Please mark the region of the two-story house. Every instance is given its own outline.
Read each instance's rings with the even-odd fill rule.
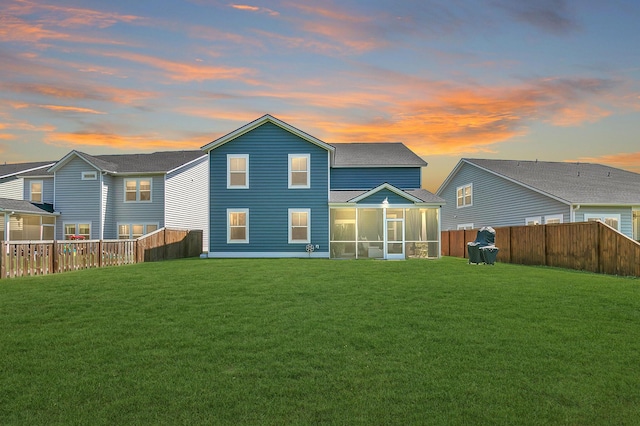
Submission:
[[[421,170],[427,164],[401,143],[350,144],[329,144],[270,115],[266,115],[202,147],[209,154],[209,257],[295,257],[374,258],[439,257],[440,228],[439,213],[444,200],[421,188]]]
[[[640,240],[640,174],[599,164],[585,163],[480,159],[462,158],[444,181],[436,194],[448,201],[443,210],[442,225],[445,230],[522,225],[550,224],[601,220],[629,237]]]
[[[56,238],[68,239],[74,236],[89,239],[125,239],[138,237],[163,227],[191,229],[202,229],[207,236],[207,195],[208,176],[207,157],[201,150],[156,152],[147,154],[100,155],[94,156],[73,150],[49,169],[54,174],[54,209],[59,215],[56,226]],[[208,237],[204,236],[203,247],[207,247]]]

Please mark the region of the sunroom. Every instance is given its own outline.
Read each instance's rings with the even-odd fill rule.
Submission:
[[[24,200],[16,200],[0,198],[0,241],[53,240],[55,235],[55,226],[57,213],[53,212],[51,205],[44,204],[40,205],[34,204]]]
[[[438,197],[423,189],[404,191],[386,183],[370,191],[331,191],[330,210],[330,257],[338,259],[360,259],[371,258],[376,259],[439,258],[441,253],[440,244],[440,208],[444,201]]]

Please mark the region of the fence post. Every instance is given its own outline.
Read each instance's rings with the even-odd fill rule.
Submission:
[[[5,248],[5,244],[4,242],[0,242],[0,251],[1,249],[0,258],[0,279],[5,278],[6,278],[6,252],[8,249],[8,245],[6,249]]]

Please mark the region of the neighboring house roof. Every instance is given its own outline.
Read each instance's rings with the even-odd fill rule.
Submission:
[[[332,143],[335,149],[332,167],[422,167],[427,166],[426,162],[403,144],[399,142],[381,142],[377,143]]]
[[[219,138],[202,147],[201,149],[208,152],[266,123],[271,123],[311,143],[330,151],[334,150],[333,146],[326,143],[268,114],[263,116]]]
[[[45,162],[28,162],[22,163],[4,164],[0,164],[0,179],[12,176],[19,175],[41,175],[46,174],[46,170],[56,162],[52,161],[47,161]]]
[[[474,166],[541,193],[571,204],[588,204],[611,205],[640,204],[640,174],[635,173],[599,164],[587,163],[504,160],[472,159],[463,159],[450,175],[450,178],[463,162]],[[449,179],[449,176],[440,188],[442,189]]]
[[[0,212],[37,214],[42,215],[55,215],[52,208],[51,204],[37,204],[24,200],[17,200],[4,198],[0,198]]]
[[[78,157],[90,164],[98,170],[112,174],[166,173],[186,164],[192,162],[206,155],[200,150],[178,151],[168,151],[143,154],[91,155],[74,150],[68,154],[51,168],[50,171],[54,171],[59,169],[65,165],[71,158]]]

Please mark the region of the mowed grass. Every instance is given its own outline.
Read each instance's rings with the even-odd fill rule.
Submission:
[[[636,280],[562,270],[502,264],[491,266],[468,265],[464,259],[445,258],[434,261],[340,261],[305,259],[285,260],[180,260],[0,281],[0,424],[38,425],[191,424],[533,424],[636,424],[640,418],[640,282]]]

